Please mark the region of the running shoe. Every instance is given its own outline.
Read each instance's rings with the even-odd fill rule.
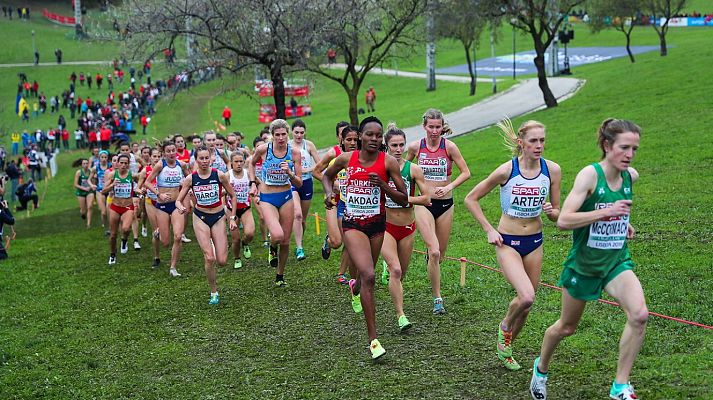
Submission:
[[[134,250],[138,251],[141,250],[141,246],[139,242],[137,241],[139,240],[135,240],[133,243],[133,246]]]
[[[539,363],[540,357],[538,356],[534,361],[532,375],[530,385],[530,391],[531,397],[535,400],[547,400],[547,390],[546,386],[548,377],[548,374],[543,374],[539,372],[537,367]]]
[[[389,281],[389,276],[388,265],[385,260],[382,260],[382,264],[381,283],[384,285],[388,285]]]
[[[176,268],[170,268],[170,275],[173,277],[180,277],[181,275],[177,270]]]
[[[446,314],[446,311],[443,304],[443,299],[441,298],[434,298],[434,304],[432,314],[437,315]]]
[[[278,250],[277,246],[270,246],[268,254],[268,261],[271,267],[276,268],[278,267]]]
[[[128,251],[128,244],[127,242],[122,240],[121,244],[120,253],[122,254],[126,254]]]
[[[303,248],[297,248],[295,251],[295,255],[298,261],[299,260],[304,260],[306,257]]]
[[[234,269],[238,269],[242,268],[242,261],[239,259],[235,259],[234,264]]]
[[[501,360],[503,364],[508,370],[515,371],[522,369],[520,365],[512,356],[508,357],[503,357],[499,355],[498,356],[500,360]]]
[[[609,396],[611,399],[622,400],[632,400],[639,399],[635,393],[634,388],[630,383],[623,385],[618,385],[613,381]]]
[[[286,281],[285,283],[284,279],[280,279],[275,282],[275,286],[281,288],[283,288],[287,286]]]
[[[375,339],[371,341],[370,345],[370,349],[372,357],[374,360],[379,358],[384,355],[385,355],[386,351],[382,346],[379,341],[378,339]]]
[[[268,241],[264,241],[263,243],[263,247],[266,248],[268,248],[270,246],[270,242]]]
[[[501,361],[503,358],[512,357],[512,349],[511,347],[512,333],[508,331],[502,330],[502,324],[498,324],[498,335],[496,349],[497,347],[497,353]]]
[[[220,297],[218,293],[211,293],[209,303],[210,305],[214,305],[219,304],[220,300]]]
[[[146,226],[142,226],[141,232],[141,236],[143,237],[147,237],[148,236],[148,232]]]
[[[405,315],[401,315],[398,319],[398,323],[400,331],[403,332],[408,330],[413,326]]]
[[[321,253],[324,260],[328,260],[331,254],[332,249],[330,245],[329,244],[329,235],[327,234],[324,241],[323,245],[321,249]]]
[[[346,275],[344,274],[338,274],[336,279],[338,283],[343,285],[347,285],[349,281]]]
[[[115,255],[111,255],[109,256],[108,265],[115,265],[116,263],[116,257]]]
[[[181,239],[182,242],[185,243],[190,243],[192,240],[186,237],[185,234],[182,234]]]
[[[160,265],[160,259],[158,258],[154,258],[152,265],[153,270],[154,269],[159,267]]]
[[[360,294],[354,294],[354,288],[356,284],[356,280],[355,279],[351,279],[348,283],[351,295],[351,304],[353,309],[355,313],[359,313],[363,312],[363,309],[361,303]]]
[[[247,245],[243,245],[243,255],[246,259],[250,259],[252,254],[251,251],[250,247]]]
[[[109,237],[111,233],[109,230],[105,230],[104,235],[105,237]]]

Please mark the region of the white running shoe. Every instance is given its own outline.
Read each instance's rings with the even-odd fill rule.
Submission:
[[[112,255],[109,256],[108,265],[115,265],[116,263],[116,257]]]
[[[146,237],[148,236],[148,232],[146,226],[142,226],[141,235],[142,237]]]
[[[190,243],[192,240],[186,237],[184,233],[181,237],[181,241],[184,243]]]
[[[141,250],[141,246],[139,242],[134,240],[133,245],[134,250]]]
[[[182,275],[175,269],[177,268],[170,268],[170,275],[173,277],[179,277]]]
[[[120,253],[122,254],[126,254],[128,251],[128,242],[122,242],[121,244]]]
[[[543,375],[536,370],[538,366],[540,357],[538,356],[535,360],[533,366],[533,370],[530,385],[530,391],[531,397],[535,400],[547,400],[547,391],[546,386],[548,377],[547,375]]]
[[[631,384],[627,384],[620,392],[616,393],[615,394],[613,384],[609,395],[611,399],[620,400],[635,400],[639,398],[636,395],[633,387]]]

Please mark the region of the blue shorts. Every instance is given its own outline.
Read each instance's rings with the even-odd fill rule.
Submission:
[[[207,213],[194,208],[193,213],[203,222],[210,228],[211,228],[225,216],[225,212],[222,208],[216,213]]]
[[[543,237],[542,232],[535,234],[522,236],[520,235],[515,235],[501,234],[503,240],[503,244],[512,248],[518,252],[523,258],[541,246],[543,241]]]
[[[279,209],[287,202],[292,200],[292,190],[285,190],[287,191],[272,193],[260,193],[260,202],[266,202],[270,204]]]
[[[164,203],[160,203],[156,202],[154,204],[157,209],[171,215],[176,209],[175,201],[171,201],[173,202]]]
[[[302,185],[299,189],[293,186],[292,185],[291,190],[298,193],[301,200],[311,200],[313,196],[313,180],[314,179],[310,178],[302,181]]]
[[[342,219],[345,213],[346,209],[346,204],[341,200],[339,200],[337,206],[337,217],[338,219]]]

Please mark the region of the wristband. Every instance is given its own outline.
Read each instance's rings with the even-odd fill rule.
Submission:
[[[251,186],[254,184],[256,184],[256,181],[255,180],[251,180],[249,183],[250,187]]]

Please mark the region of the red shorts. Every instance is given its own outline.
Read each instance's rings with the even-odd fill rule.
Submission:
[[[114,211],[120,215],[122,215],[126,212],[135,210],[133,204],[126,207],[118,206],[113,203],[109,205],[110,209]]]
[[[390,234],[397,242],[409,236],[415,232],[415,223],[413,223],[403,226],[396,225],[386,222],[386,232]]]

